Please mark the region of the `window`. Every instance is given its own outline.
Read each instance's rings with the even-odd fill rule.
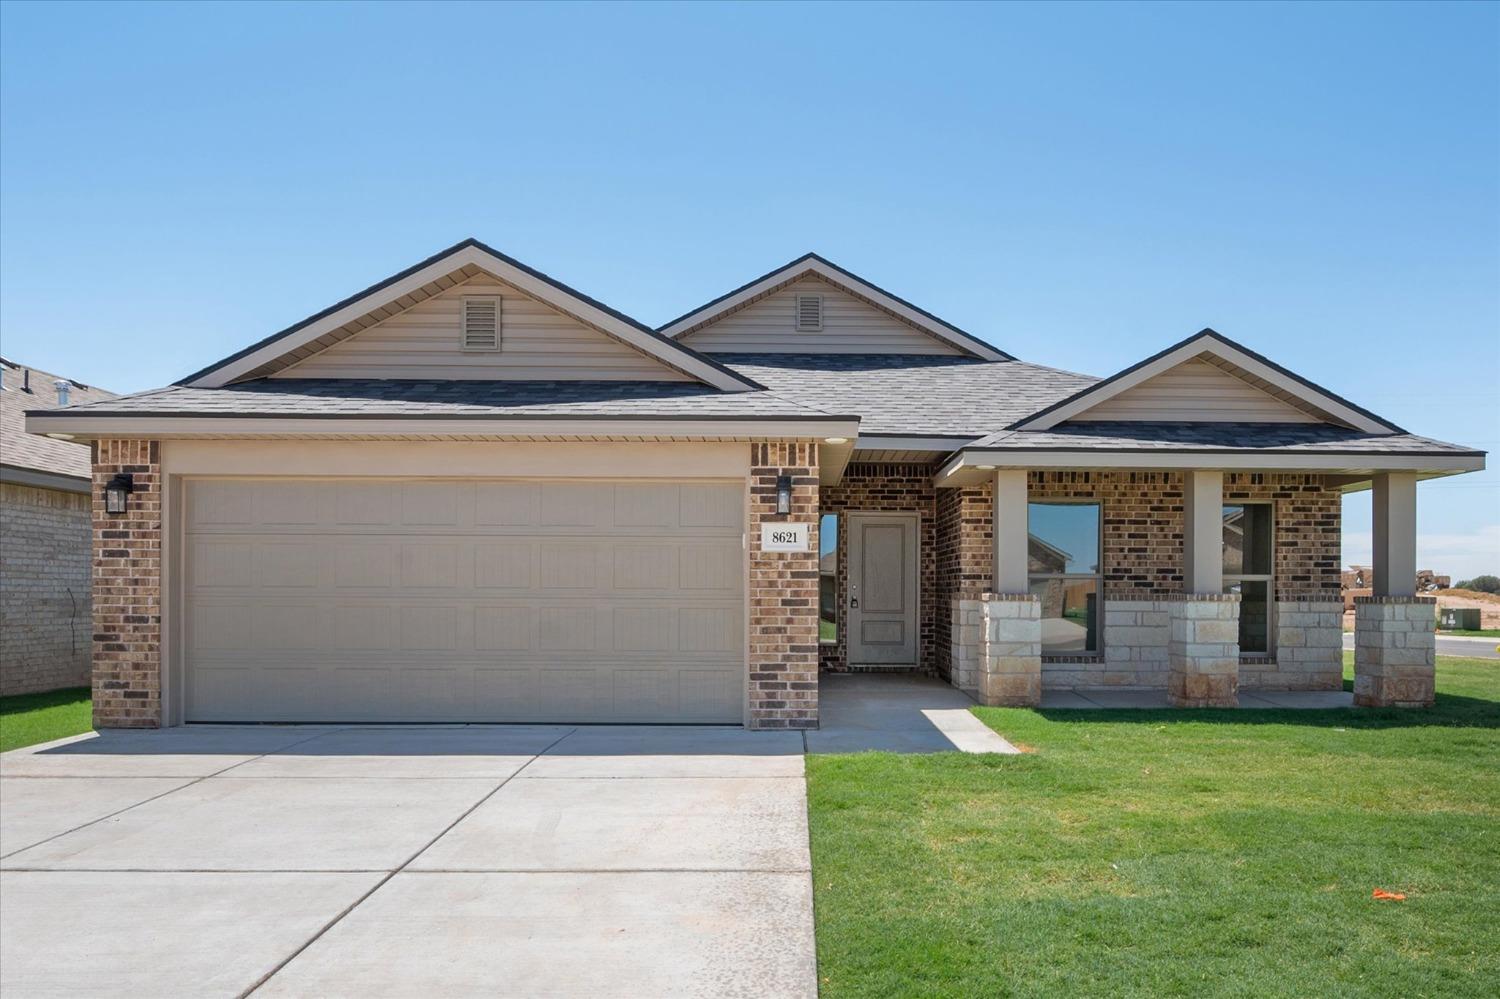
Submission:
[[[501,300],[497,297],[471,298],[466,296],[462,301],[461,348],[466,351],[494,351],[500,349],[501,327]]]
[[[820,518],[819,533],[819,641],[826,644],[835,644],[838,639],[837,594],[837,556],[839,517],[833,514],[825,514]]]
[[[1100,506],[1096,503],[1033,502],[1028,505],[1028,565],[1030,593],[1040,598],[1042,649],[1043,655],[1075,655],[1099,652],[1101,582]]]
[[[1246,503],[1223,506],[1223,558],[1224,592],[1240,594],[1239,641],[1241,654],[1270,654],[1271,602],[1274,585],[1272,507],[1270,503]]]
[[[823,329],[823,296],[815,294],[797,294],[795,298],[795,330],[800,331],[818,331]]]

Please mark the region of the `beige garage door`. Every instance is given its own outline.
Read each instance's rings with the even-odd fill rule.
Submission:
[[[335,721],[740,722],[743,696],[743,485],[738,482],[191,480],[185,486],[183,572],[185,718],[190,721]]]

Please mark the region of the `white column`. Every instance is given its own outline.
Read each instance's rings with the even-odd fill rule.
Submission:
[[[1184,493],[1184,592],[1188,594],[1219,594],[1223,588],[1223,473],[1219,471],[1192,470],[1185,474]]]
[[[1373,477],[1373,595],[1378,596],[1414,596],[1416,569],[1415,546],[1416,524],[1416,473],[1382,473]]]
[[[998,594],[1018,595],[1028,593],[1028,497],[1027,472],[1023,469],[1003,469],[995,471],[993,484],[994,548],[993,591]]]

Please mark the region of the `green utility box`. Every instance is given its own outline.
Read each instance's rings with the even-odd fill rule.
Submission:
[[[1477,608],[1442,608],[1439,613],[1439,628],[1443,630],[1481,630],[1481,610]]]

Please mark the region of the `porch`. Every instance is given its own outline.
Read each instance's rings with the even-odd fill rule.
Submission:
[[[850,463],[840,484],[821,490],[821,664],[825,673],[907,671],[937,677],[983,704],[1068,708],[1429,706],[1433,701],[1433,601],[1415,594],[1415,472],[1308,471],[1081,467],[1072,469]],[[1342,600],[1339,589],[1342,493],[1360,487],[1374,490],[1376,591],[1357,603],[1356,691],[1343,690]],[[888,656],[870,656],[886,639]]]

